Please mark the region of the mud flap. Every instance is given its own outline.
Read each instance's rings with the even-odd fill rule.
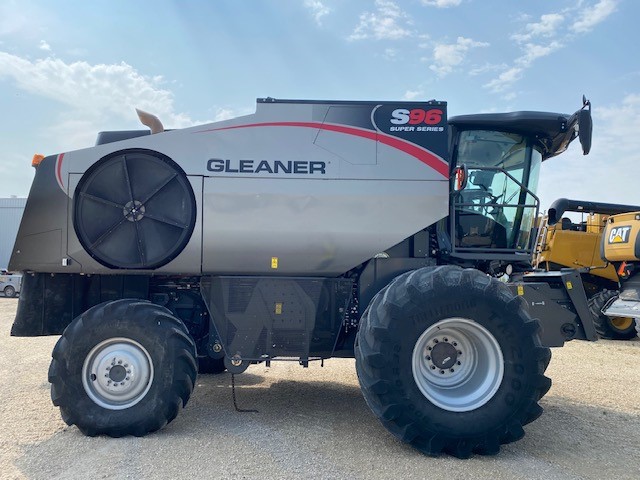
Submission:
[[[22,288],[15,320],[11,330],[11,335],[20,337],[54,335],[60,335],[73,319],[91,307],[105,301],[127,298],[148,299],[149,277],[132,275],[89,275],[30,273],[23,276]]]

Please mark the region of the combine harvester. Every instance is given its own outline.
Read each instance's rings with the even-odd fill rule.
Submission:
[[[601,251],[602,258],[614,265],[621,279],[621,290],[618,298],[611,299],[602,309],[602,313],[610,318],[625,317],[630,317],[635,319],[637,333],[640,334],[640,275],[637,275],[640,271],[640,208],[636,211],[612,216],[608,220],[603,236]]]
[[[580,271],[596,331],[600,337],[608,339],[628,340],[636,337],[635,320],[630,317],[608,317],[602,313],[602,308],[618,296],[620,278],[614,266],[601,258],[601,239],[610,215],[628,212],[640,211],[640,206],[613,204],[574,200],[562,198],[555,201],[548,210],[548,214],[542,218],[539,228],[539,234],[534,255],[533,266],[548,271],[560,270],[564,268],[575,268]],[[570,218],[563,216],[567,212],[587,214],[586,220],[572,222]]]
[[[241,373],[252,363],[296,359],[302,366],[333,357],[354,357],[364,398],[390,432],[428,455],[447,453],[460,457],[498,453],[500,445],[522,438],[525,426],[543,413],[538,402],[552,384],[544,374],[552,347],[573,339],[596,339],[579,272],[541,272],[509,285],[497,279],[530,269],[539,205],[536,190],[541,163],[565,151],[578,135],[585,154],[590,150],[592,128],[589,101],[573,115],[529,111],[458,116],[448,119],[446,102],[371,102],[258,99],[255,115],[167,132],[156,118],[144,117],[149,130],[102,132],[95,147],[33,159],[36,172],[9,268],[26,273],[12,335],[60,335],[49,371],[52,398],[66,423],[89,435],[146,435],[173,420],[192,392],[197,371]]]

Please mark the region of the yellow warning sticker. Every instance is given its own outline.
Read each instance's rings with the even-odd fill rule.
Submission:
[[[523,296],[524,294],[524,286],[522,285],[518,285],[517,288],[517,292],[519,296]]]
[[[278,257],[272,257],[271,260],[271,268],[273,269],[277,269],[278,267]]]
[[[566,285],[567,289],[570,290],[574,287],[572,287],[572,282],[568,281],[567,280]]]
[[[277,315],[281,315],[282,313],[282,311],[283,303],[275,303],[275,314]]]

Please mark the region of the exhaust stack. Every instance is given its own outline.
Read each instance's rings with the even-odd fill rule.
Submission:
[[[156,116],[144,111],[140,110],[136,108],[136,112],[142,124],[150,128],[152,134],[160,133],[164,132],[164,128],[160,120]]]

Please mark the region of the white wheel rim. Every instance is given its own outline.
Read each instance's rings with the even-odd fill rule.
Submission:
[[[120,410],[132,407],[145,397],[151,386],[154,374],[153,363],[149,354],[143,346],[134,340],[119,337],[105,340],[94,347],[85,358],[82,371],[82,379],[85,392],[97,405],[110,410]]]
[[[426,329],[418,339],[415,345],[412,356],[412,368],[414,380],[423,395],[432,403],[445,410],[455,412],[463,412],[477,409],[491,400],[501,385],[504,375],[504,361],[500,345],[493,335],[483,326],[469,319],[455,317],[442,320]]]

